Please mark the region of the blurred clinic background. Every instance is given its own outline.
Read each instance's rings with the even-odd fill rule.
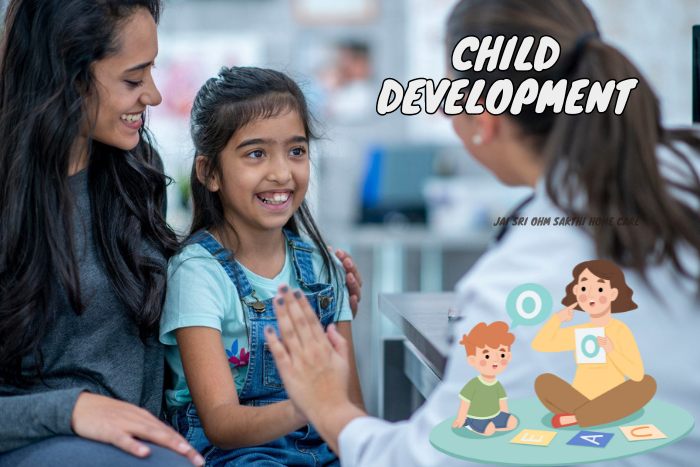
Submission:
[[[391,342],[401,338],[399,331],[378,312],[378,293],[449,290],[486,248],[495,231],[491,225],[496,217],[507,215],[512,206],[529,194],[527,189],[505,188],[471,160],[452,133],[448,119],[438,115],[404,116],[398,113],[380,117],[373,111],[383,78],[391,77],[403,82],[418,77],[441,79],[444,75],[443,22],[456,0],[166,0],[160,27],[156,77],[164,102],[150,113],[149,124],[165,162],[166,172],[176,181],[169,188],[169,221],[182,234],[189,225],[188,179],[193,157],[188,128],[190,105],[199,86],[223,65],[253,65],[286,71],[301,84],[309,100],[321,138],[312,145],[313,180],[308,199],[329,244],[350,251],[360,268],[365,284],[360,310],[354,328],[356,352],[367,408],[372,413],[392,420],[407,416],[386,401],[398,397],[409,397],[412,408],[421,402],[420,394],[398,395],[384,386],[402,375],[392,367]],[[699,0],[588,0],[605,38],[621,48],[647,76],[661,100],[664,122],[671,126],[691,124],[691,61],[692,26],[700,23]]]

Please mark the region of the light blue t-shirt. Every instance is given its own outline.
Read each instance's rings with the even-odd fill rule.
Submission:
[[[166,401],[169,408],[182,406],[192,400],[186,381],[174,331],[180,328],[198,326],[214,328],[221,332],[222,344],[226,352],[236,387],[239,393],[246,378],[249,344],[245,313],[235,285],[217,259],[199,244],[192,244],[185,247],[170,259],[168,266],[168,278],[166,296],[160,324],[160,340],[166,347],[165,351],[166,359],[174,377],[173,388],[165,392]],[[292,256],[288,244],[283,268],[277,276],[271,279],[257,275],[239,263],[261,302],[274,297],[280,284],[286,283],[292,288],[300,288],[292,263]],[[350,321],[352,317],[344,275],[342,280],[342,304],[337,321]],[[331,283],[319,252],[315,248],[311,259],[317,278],[323,269],[324,273],[319,282]],[[336,259],[336,263],[342,270],[342,266]]]

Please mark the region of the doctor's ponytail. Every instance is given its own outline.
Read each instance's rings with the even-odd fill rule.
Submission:
[[[691,130],[668,131],[662,127],[658,100],[642,74],[622,53],[602,40],[590,12],[581,0],[543,0],[535,2],[524,0],[463,0],[453,10],[448,21],[448,47],[467,35],[483,36],[496,34],[546,36],[554,37],[561,45],[561,56],[549,73],[529,73],[510,70],[481,73],[471,71],[459,73],[459,78],[486,79],[488,85],[498,79],[510,79],[516,84],[528,79],[587,79],[592,82],[638,78],[638,84],[631,94],[622,115],[614,115],[612,104],[605,112],[582,113],[577,115],[535,113],[532,105],[519,114],[510,116],[522,130],[524,143],[529,144],[545,159],[547,193],[567,215],[631,220],[635,226],[608,224],[588,227],[594,239],[598,256],[611,259],[644,275],[645,266],[669,260],[677,271],[687,276],[694,274],[681,261],[678,246],[689,246],[697,255],[700,251],[700,179],[697,172],[700,141],[698,133]]]
[[[624,265],[642,272],[646,264],[670,259],[679,271],[686,273],[675,248],[679,243],[687,243],[700,252],[700,218],[692,207],[680,201],[671,194],[671,189],[679,189],[700,200],[700,189],[697,174],[689,157],[673,143],[680,137],[692,147],[691,156],[697,157],[700,141],[691,131],[667,131],[662,128],[658,100],[645,79],[630,61],[615,48],[599,40],[593,40],[587,46],[570,80],[583,78],[603,82],[634,77],[639,79],[638,85],[630,95],[625,111],[620,115],[615,115],[612,110],[572,116],[563,113],[557,116],[545,144],[544,153],[549,159],[547,181],[547,191],[556,204],[569,215],[617,219],[628,218],[635,226],[613,224],[592,227],[598,256],[611,258]],[[687,170],[685,179],[669,181],[661,173],[663,162]],[[585,193],[587,203],[579,208],[566,201],[575,199],[574,189]],[[669,159],[659,160],[659,149],[666,147]]]

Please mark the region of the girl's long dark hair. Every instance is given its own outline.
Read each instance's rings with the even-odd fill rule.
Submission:
[[[193,204],[193,220],[190,233],[221,226],[226,222],[218,193],[211,192],[199,181],[196,171],[196,156],[205,156],[208,160],[209,176],[220,169],[219,160],[221,152],[236,131],[252,121],[276,116],[290,110],[297,112],[303,123],[307,140],[311,141],[315,136],[311,127],[311,118],[304,95],[296,83],[283,73],[274,70],[251,67],[223,67],[217,76],[209,79],[200,89],[195,98],[191,113],[191,132],[195,150],[195,157],[190,178]],[[324,266],[339,296],[341,289],[343,275],[330,254],[308,207],[305,200],[284,227],[299,235],[303,232],[312,240],[322,257]],[[342,306],[342,301],[338,300],[337,310]]]
[[[77,315],[84,311],[72,226],[72,195],[67,181],[72,148],[86,122],[85,97],[96,92],[90,65],[118,50],[118,28],[138,8],[146,8],[157,22],[160,12],[160,0],[18,0],[10,3],[6,14],[0,67],[0,220],[0,380],[15,384],[27,384],[40,373],[41,360],[40,343],[53,321],[61,290]],[[98,253],[117,295],[138,325],[143,338],[154,333],[160,316],[165,282],[165,268],[149,248],[168,258],[177,247],[176,237],[166,224],[163,211],[166,181],[158,155],[152,147],[146,130],[142,130],[139,145],[130,152],[89,140],[88,181],[93,221],[93,235]],[[36,363],[27,368],[21,366],[25,358]]]
[[[458,78],[485,79],[486,88],[496,80],[509,78],[516,87],[526,79],[534,78],[539,81],[565,79],[571,81],[584,78],[602,83],[634,77],[639,79],[638,85],[631,93],[623,115],[614,115],[612,104],[607,112],[573,115],[534,112],[534,103],[517,115],[510,115],[523,131],[525,142],[531,144],[547,160],[546,189],[553,201],[570,216],[609,217],[629,217],[638,219],[638,225],[632,227],[613,225],[593,227],[592,231],[598,255],[634,269],[644,277],[646,265],[670,261],[677,271],[688,277],[694,274],[681,259],[679,246],[690,247],[696,254],[700,253],[700,214],[695,206],[700,200],[700,179],[690,158],[699,156],[700,136],[692,130],[666,131],[662,126],[657,98],[640,72],[622,53],[601,39],[593,17],[581,0],[462,0],[455,6],[448,20],[447,43],[449,53],[461,38],[472,35],[479,37],[490,35],[520,36],[533,35],[537,39],[545,35],[555,38],[561,46],[561,55],[554,67],[542,73],[509,70],[483,73],[473,71],[457,72]],[[666,162],[677,171],[670,176],[660,172]],[[668,160],[660,162],[657,150],[667,148]],[[575,200],[587,201],[577,206]]]

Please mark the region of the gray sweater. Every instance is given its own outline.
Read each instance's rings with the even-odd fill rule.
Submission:
[[[74,313],[63,295],[58,305],[57,319],[42,342],[44,384],[37,384],[27,390],[0,384],[0,453],[56,435],[72,434],[71,417],[76,400],[83,390],[119,399],[145,408],[157,416],[161,414],[163,383],[164,361],[163,349],[155,337],[145,346],[139,336],[138,328],[113,290],[107,274],[98,257],[91,231],[92,222],[87,182],[87,169],[68,179],[76,201],[74,212],[75,242],[78,254],[82,295],[86,307],[81,317]]]

